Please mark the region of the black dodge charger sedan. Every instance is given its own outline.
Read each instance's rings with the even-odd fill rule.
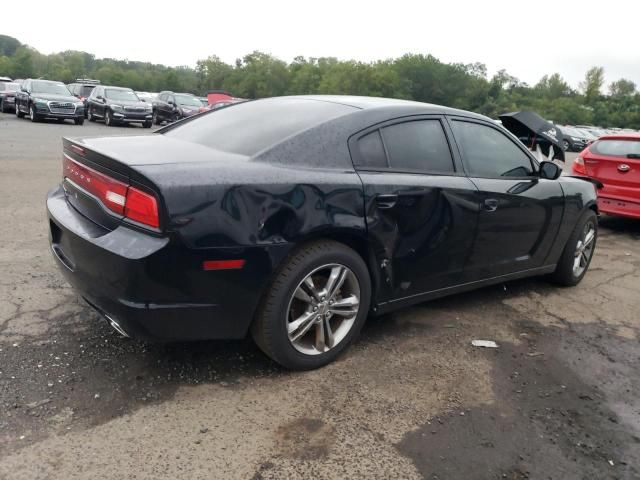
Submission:
[[[330,363],[353,341],[368,316],[439,297],[521,277],[547,275],[561,285],[575,285],[585,276],[595,248],[597,232],[595,185],[577,178],[561,177],[559,167],[549,162],[538,163],[514,136],[484,116],[444,107],[400,100],[339,96],[304,96],[263,99],[234,105],[173,124],[149,136],[63,139],[63,182],[48,194],[47,204],[52,252],[63,273],[80,294],[123,335],[156,340],[235,339],[250,333],[264,352],[285,367],[308,370]]]

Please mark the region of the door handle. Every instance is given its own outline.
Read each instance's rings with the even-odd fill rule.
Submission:
[[[376,196],[376,203],[379,209],[389,209],[393,208],[396,204],[398,199],[398,194],[381,194]]]
[[[491,212],[496,211],[498,207],[499,203],[497,199],[493,199],[489,198],[491,199],[485,199],[484,203],[484,207],[486,211]]]

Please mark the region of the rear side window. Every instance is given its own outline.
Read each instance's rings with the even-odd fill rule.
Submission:
[[[453,121],[452,126],[456,141],[463,151],[464,160],[470,176],[495,178],[496,177],[524,177],[534,175],[531,159],[508,137],[497,129],[480,124],[461,121]]]
[[[640,139],[635,141],[634,140],[616,139],[618,140],[611,139],[609,140],[600,140],[594,143],[590,148],[593,153],[602,155],[620,157],[626,158],[629,155],[636,156],[640,156]]]
[[[393,169],[441,173],[450,173],[454,171],[452,155],[442,126],[439,120],[421,120],[392,125],[382,129],[382,135],[389,158],[389,166]]]
[[[359,166],[374,168],[386,168],[388,167],[386,155],[379,130],[377,130],[362,137],[358,142],[358,147],[360,155]]]
[[[273,98],[239,103],[230,108],[216,109],[162,133],[166,136],[203,145],[218,150],[250,156],[281,142],[288,137],[335,118],[356,111],[355,107],[330,102],[299,98]]]

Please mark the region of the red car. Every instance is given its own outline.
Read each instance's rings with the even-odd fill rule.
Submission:
[[[634,218],[640,218],[640,134],[634,133],[621,133],[619,134],[602,136],[596,141],[581,152],[574,162],[572,168],[574,174],[593,178],[601,182],[605,186],[598,191],[598,209],[603,213]]]

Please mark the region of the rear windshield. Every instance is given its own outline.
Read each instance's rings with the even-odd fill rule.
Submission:
[[[278,143],[292,135],[329,120],[354,111],[354,107],[322,101],[296,98],[272,98],[268,99],[240,103],[231,108],[218,109],[171,129],[164,134],[170,137],[207,146],[218,150],[250,156]]]
[[[83,97],[88,97],[92,91],[95,87],[95,85],[83,85],[81,88],[80,95]]]
[[[640,155],[640,140],[627,140],[622,139],[618,140],[600,140],[594,143],[589,149],[594,153],[609,156],[626,157],[630,154],[635,155]]]

